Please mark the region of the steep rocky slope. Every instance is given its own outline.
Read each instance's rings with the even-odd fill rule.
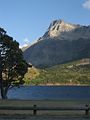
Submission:
[[[35,67],[43,68],[53,66],[58,64],[65,63],[69,61],[71,61],[84,58],[90,58],[90,26],[86,26],[71,24],[63,22],[65,21],[60,20],[56,20],[52,22],[49,27],[45,34],[37,40],[37,42],[29,47],[29,48],[24,51],[24,57],[28,63],[32,63]]]

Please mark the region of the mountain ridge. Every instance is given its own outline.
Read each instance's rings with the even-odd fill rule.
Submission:
[[[65,63],[66,62],[75,60],[85,58],[89,58],[90,56],[90,26],[85,26],[66,23],[62,20],[56,20],[52,22],[48,28],[48,29],[43,36],[38,39],[37,42],[32,45],[27,49],[24,52],[24,56],[25,60],[29,63],[29,62],[36,67],[43,68],[53,66],[59,64]]]
[[[70,35],[75,37],[75,39],[86,38],[86,39],[90,38],[90,34],[89,36],[88,31],[90,31],[90,26],[87,26],[76,24],[67,23],[62,20],[54,20],[50,25],[48,28],[48,29],[45,33],[41,38],[42,40],[45,39],[52,38],[56,39],[54,38],[58,39],[57,38],[61,40],[63,40],[64,38],[64,40],[68,38],[70,40],[72,40],[72,36],[71,38]],[[65,34],[67,34],[66,38],[65,39]],[[81,35],[80,33],[81,30]],[[73,34],[74,31],[74,36]],[[79,36],[78,34],[79,31]]]

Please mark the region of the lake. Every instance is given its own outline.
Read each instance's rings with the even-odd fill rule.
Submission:
[[[90,86],[23,86],[19,88],[14,87],[16,88],[14,88],[9,90],[8,93],[8,98],[11,99],[29,100],[90,100]]]

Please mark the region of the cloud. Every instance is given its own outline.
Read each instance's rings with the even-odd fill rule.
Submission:
[[[26,47],[30,45],[30,42],[28,38],[25,38],[23,41],[23,45],[20,45],[19,48],[21,48]]]
[[[20,45],[19,48],[23,48],[28,46],[28,44],[22,44],[24,45]]]
[[[27,38],[26,37],[23,41],[26,43],[30,43],[29,39]]]
[[[86,0],[82,5],[83,7],[89,10],[90,10],[90,0]]]

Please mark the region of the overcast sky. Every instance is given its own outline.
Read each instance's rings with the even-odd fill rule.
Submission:
[[[11,36],[20,43],[21,46],[29,43],[31,44],[37,40],[38,38],[44,34],[48,27],[51,22],[56,19],[62,19],[66,22],[85,25],[90,25],[90,0],[0,0],[0,27],[4,28],[10,36]]]

